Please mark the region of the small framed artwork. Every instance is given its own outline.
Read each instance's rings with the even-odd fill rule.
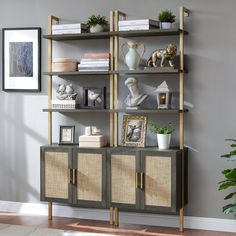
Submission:
[[[41,28],[2,28],[2,44],[3,56],[2,60],[3,64],[2,71],[3,74],[2,79],[2,85],[3,91],[36,92],[41,92]]]
[[[75,126],[60,126],[59,143],[60,144],[74,144],[75,128]]]
[[[146,137],[147,121],[147,117],[145,116],[128,115],[124,115],[123,117],[122,130],[122,145],[124,146],[141,147],[145,147]]]
[[[85,87],[83,88],[84,100],[84,106],[87,108],[93,108],[106,109],[106,87],[101,88],[89,87]]]

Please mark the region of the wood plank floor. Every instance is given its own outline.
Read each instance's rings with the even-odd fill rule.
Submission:
[[[105,235],[110,234],[130,236],[137,235],[144,235],[151,236],[158,235],[163,236],[170,235],[202,236],[231,236],[236,235],[235,233],[228,233],[211,231],[199,230],[186,229],[184,233],[179,233],[177,228],[171,228],[148,226],[143,225],[127,224],[121,224],[117,227],[111,226],[108,222],[102,221],[89,220],[85,220],[74,218],[54,217],[52,221],[49,221],[46,216],[37,216],[18,214],[14,213],[0,212],[0,223],[7,224],[20,225],[41,227],[46,228],[51,228],[67,230],[86,232],[101,233]]]

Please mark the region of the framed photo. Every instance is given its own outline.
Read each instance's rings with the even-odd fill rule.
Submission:
[[[89,87],[85,87],[83,88],[84,100],[84,107],[89,108],[93,108],[106,109],[106,87],[101,88]]]
[[[41,28],[2,28],[2,48],[3,56],[2,60],[3,64],[2,69],[3,74],[2,79],[2,85],[3,91],[12,91],[37,92],[41,92]]]
[[[145,147],[146,137],[147,121],[147,117],[145,116],[128,115],[124,115],[123,117],[122,132],[122,145],[125,146],[141,147]]]
[[[60,144],[74,144],[75,128],[75,126],[60,126],[59,143]]]

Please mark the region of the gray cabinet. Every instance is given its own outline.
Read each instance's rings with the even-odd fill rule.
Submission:
[[[162,213],[177,213],[180,208],[187,202],[187,184],[185,181],[185,203],[182,203],[183,197],[182,189],[183,177],[183,172],[187,176],[187,163],[184,164],[185,168],[182,172],[182,164],[183,157],[182,152],[178,149],[174,149],[161,151],[156,148],[130,148],[126,147],[106,148],[80,148],[76,146],[64,146],[53,145],[41,147],[41,201],[62,202],[70,204],[74,206],[94,208],[105,208],[112,207],[127,211]],[[184,156],[184,160],[187,160],[187,149],[185,149]]]
[[[138,187],[137,189],[138,179],[138,174],[140,170],[140,158],[139,153],[136,149],[124,148],[110,148],[108,151],[108,193],[107,191],[108,197],[108,206],[116,207],[120,209],[131,210],[139,209],[140,195]]]
[[[106,207],[106,149],[90,149],[78,148],[70,146],[60,146],[57,145],[53,146],[47,146],[41,147],[41,201],[61,202],[70,204],[75,206],[103,208]]]
[[[41,147],[41,176],[40,174],[41,180],[41,193],[40,193],[42,201],[49,201],[58,202],[71,203],[72,201],[70,192],[69,177],[70,169],[72,166],[71,160],[72,150],[73,149],[64,147],[63,148],[55,147]]]
[[[181,172],[182,164],[182,152],[179,150],[171,150],[161,151],[155,148],[132,149],[126,148],[116,148],[108,150],[108,206],[112,207],[116,207],[122,210],[132,210],[144,212],[175,213],[179,210],[182,205],[182,170]],[[185,157],[187,160],[187,149],[185,152]]]
[[[76,170],[76,180],[74,185],[72,186],[73,190],[73,205],[84,207],[106,207],[106,172],[107,174],[106,167],[106,149],[95,149],[73,148],[73,170]]]

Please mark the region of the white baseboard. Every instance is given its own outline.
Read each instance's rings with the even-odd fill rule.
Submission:
[[[125,223],[140,224],[157,226],[174,227],[178,227],[179,221],[179,216],[150,214],[142,213],[136,213],[120,212],[120,222]],[[236,232],[236,220],[213,218],[199,217],[195,217],[185,216],[185,228],[196,229],[210,230],[228,232]],[[69,217],[85,219],[105,220],[108,221],[109,217],[109,210],[87,209],[67,206],[57,205],[53,205],[53,216]],[[14,212],[26,214],[36,215],[47,215],[47,203],[24,203],[4,201],[0,201],[0,211]]]

